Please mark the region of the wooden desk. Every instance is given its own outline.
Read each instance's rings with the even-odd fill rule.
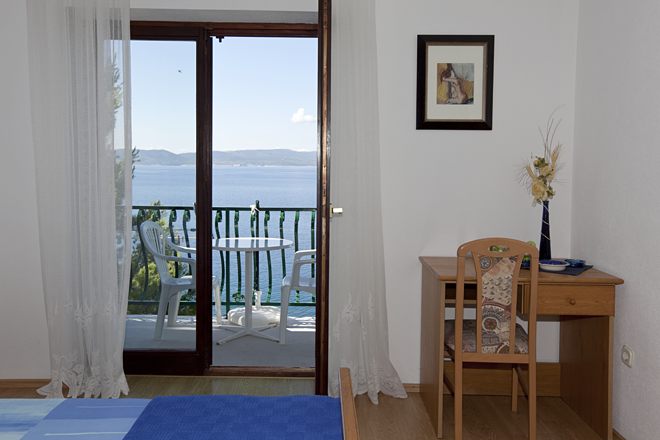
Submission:
[[[613,360],[613,323],[615,307],[615,286],[624,283],[621,279],[595,269],[591,269],[578,276],[572,276],[539,272],[538,303],[537,316],[560,316],[560,359],[561,369],[560,386],[562,399],[603,439],[612,440],[612,382]],[[450,303],[455,292],[456,278],[456,257],[419,257],[422,264],[422,289],[421,312],[420,392],[438,437],[442,437],[444,342],[444,327],[445,305]],[[519,295],[522,299],[520,313],[524,314],[530,273],[524,270],[520,274]],[[466,284],[477,283],[473,264],[467,263],[466,268]]]

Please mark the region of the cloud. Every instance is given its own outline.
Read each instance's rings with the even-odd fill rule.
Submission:
[[[292,123],[303,123],[316,122],[317,120],[315,116],[309,114],[305,114],[305,112],[304,108],[300,108],[292,115],[291,120]]]

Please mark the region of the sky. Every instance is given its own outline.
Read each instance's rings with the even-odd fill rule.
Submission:
[[[220,42],[213,38],[213,150],[232,150],[286,148],[297,150],[315,150],[317,142],[317,40],[313,38],[282,38],[226,37]],[[139,149],[166,149],[176,153],[195,151],[195,43],[184,41],[132,41],[131,46],[131,97],[133,146]]]

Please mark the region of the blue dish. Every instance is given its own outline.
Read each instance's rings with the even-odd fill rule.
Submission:
[[[570,264],[569,265],[570,267],[579,268],[584,267],[586,262],[582,259],[565,259],[566,262]]]
[[[565,266],[565,263],[569,260],[550,259],[548,260],[540,260],[539,263],[545,265],[550,265]]]

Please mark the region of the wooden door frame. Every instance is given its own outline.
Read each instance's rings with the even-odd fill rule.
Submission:
[[[164,26],[157,24],[145,26],[138,22],[131,22],[131,40],[172,41],[190,41],[196,43],[196,198],[197,205],[196,220],[198,230],[212,230],[211,217],[211,194],[207,187],[211,188],[212,169],[211,154],[211,140],[212,102],[209,98],[212,94],[212,48],[208,30],[203,28],[181,25]],[[130,374],[203,374],[210,361],[210,352],[211,336],[210,332],[196,331],[196,343],[195,350],[154,349],[134,350],[124,350],[124,371]],[[196,263],[198,291],[211,292],[212,261],[211,254],[211,235],[200,234],[196,243],[200,257]],[[211,300],[209,295],[197,295],[196,329],[211,328]]]
[[[211,332],[198,331],[203,328],[210,329],[212,320],[210,295],[197,295],[196,351],[161,350],[130,350],[124,352],[124,365],[126,373],[139,374],[194,374],[272,376],[315,376],[315,389],[317,394],[327,394],[328,384],[328,292],[329,222],[330,216],[329,197],[330,83],[330,0],[319,0],[319,23],[229,23],[132,21],[131,26],[131,39],[144,40],[197,41],[197,176],[196,180],[197,230],[211,230],[212,146],[211,138],[212,104],[212,58],[211,37],[255,36],[264,37],[318,37],[318,92],[317,209],[318,213],[317,244],[318,267],[322,270],[317,271],[317,297],[315,345],[315,368],[231,367],[212,367],[212,349]],[[211,292],[212,258],[201,258],[197,266],[198,290]],[[198,254],[211,256],[211,237],[201,234],[197,239]]]
[[[329,268],[330,207],[330,164],[329,159],[330,131],[331,35],[331,0],[319,0],[318,5],[318,113],[318,158],[317,163],[319,176],[318,181],[317,202],[318,220],[319,224],[317,230],[317,263],[321,269],[317,273],[317,318],[316,329],[315,390],[316,394],[324,395],[328,394],[328,370],[329,348],[328,342],[329,328],[329,284],[328,280]]]

